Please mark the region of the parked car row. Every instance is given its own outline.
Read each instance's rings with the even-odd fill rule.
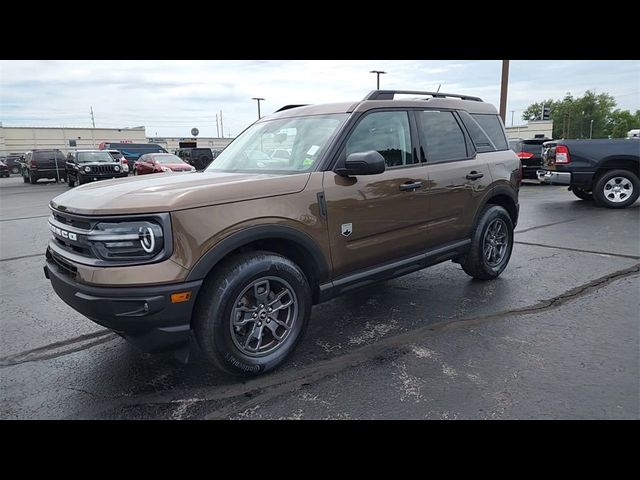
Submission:
[[[4,161],[9,157],[3,157],[0,161],[0,177],[9,177],[10,173],[21,174],[24,182],[34,184],[41,179],[51,179],[57,182],[67,182],[71,187],[93,181],[104,179],[127,177],[128,174],[139,175],[170,172],[192,172],[206,168],[221,151],[209,148],[200,148],[178,149],[179,155],[171,154],[157,144],[114,144],[102,143],[99,149],[76,150],[66,155],[59,149],[35,149],[27,152],[22,156],[11,156],[11,163]],[[111,147],[115,145],[123,145],[123,151]]]

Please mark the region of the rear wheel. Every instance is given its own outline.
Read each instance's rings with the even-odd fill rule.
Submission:
[[[593,190],[594,199],[599,206],[610,208],[624,208],[629,206],[635,202],[640,194],[640,181],[636,175],[632,172],[627,170],[612,170],[606,172],[599,177],[595,183]]]
[[[229,258],[206,280],[199,294],[192,322],[196,338],[206,357],[218,368],[234,375],[253,376],[264,373],[279,366],[294,349],[306,330],[311,308],[311,291],[305,276],[298,266],[285,257],[269,252],[247,252]]]
[[[497,205],[488,205],[482,210],[473,235],[470,250],[461,263],[463,270],[469,275],[477,279],[486,280],[497,278],[507,266],[512,252],[514,239],[513,230],[513,223],[506,209]]]
[[[13,166],[11,169],[11,173],[14,174],[19,174],[20,172],[20,168],[17,166]]]
[[[33,175],[32,171],[29,171],[28,174],[29,179],[29,183],[34,184],[36,183],[38,179],[37,176]]]
[[[589,201],[593,200],[593,196],[592,192],[583,190],[584,189],[577,188],[573,188],[573,186],[571,190],[575,196],[583,200]]]

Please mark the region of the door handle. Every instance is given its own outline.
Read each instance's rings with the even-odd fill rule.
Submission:
[[[402,191],[410,191],[418,189],[422,186],[422,182],[418,181],[414,181],[416,182],[408,182],[400,185],[399,188]]]
[[[475,180],[483,177],[484,175],[485,174],[475,171],[471,171],[470,173],[466,175],[466,179],[471,180]]]

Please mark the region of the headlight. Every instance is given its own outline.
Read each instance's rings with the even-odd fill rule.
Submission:
[[[106,260],[150,260],[163,250],[165,242],[162,227],[157,223],[150,221],[127,221],[125,222],[101,222],[95,225],[88,237],[98,255]]]
[[[172,170],[169,168],[165,167],[161,167],[161,170],[164,172],[169,172]]]
[[[114,167],[114,171],[117,172],[121,171],[120,170],[120,166],[119,165],[115,165]]]
[[[85,171],[83,172],[90,173],[92,169],[91,168],[90,166],[85,166],[83,170]]]

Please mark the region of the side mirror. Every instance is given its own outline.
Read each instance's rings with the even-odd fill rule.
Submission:
[[[384,172],[386,167],[384,157],[376,151],[368,151],[364,152],[358,152],[350,154],[346,159],[344,167],[336,170],[336,173],[342,176],[367,175],[379,174]]]

